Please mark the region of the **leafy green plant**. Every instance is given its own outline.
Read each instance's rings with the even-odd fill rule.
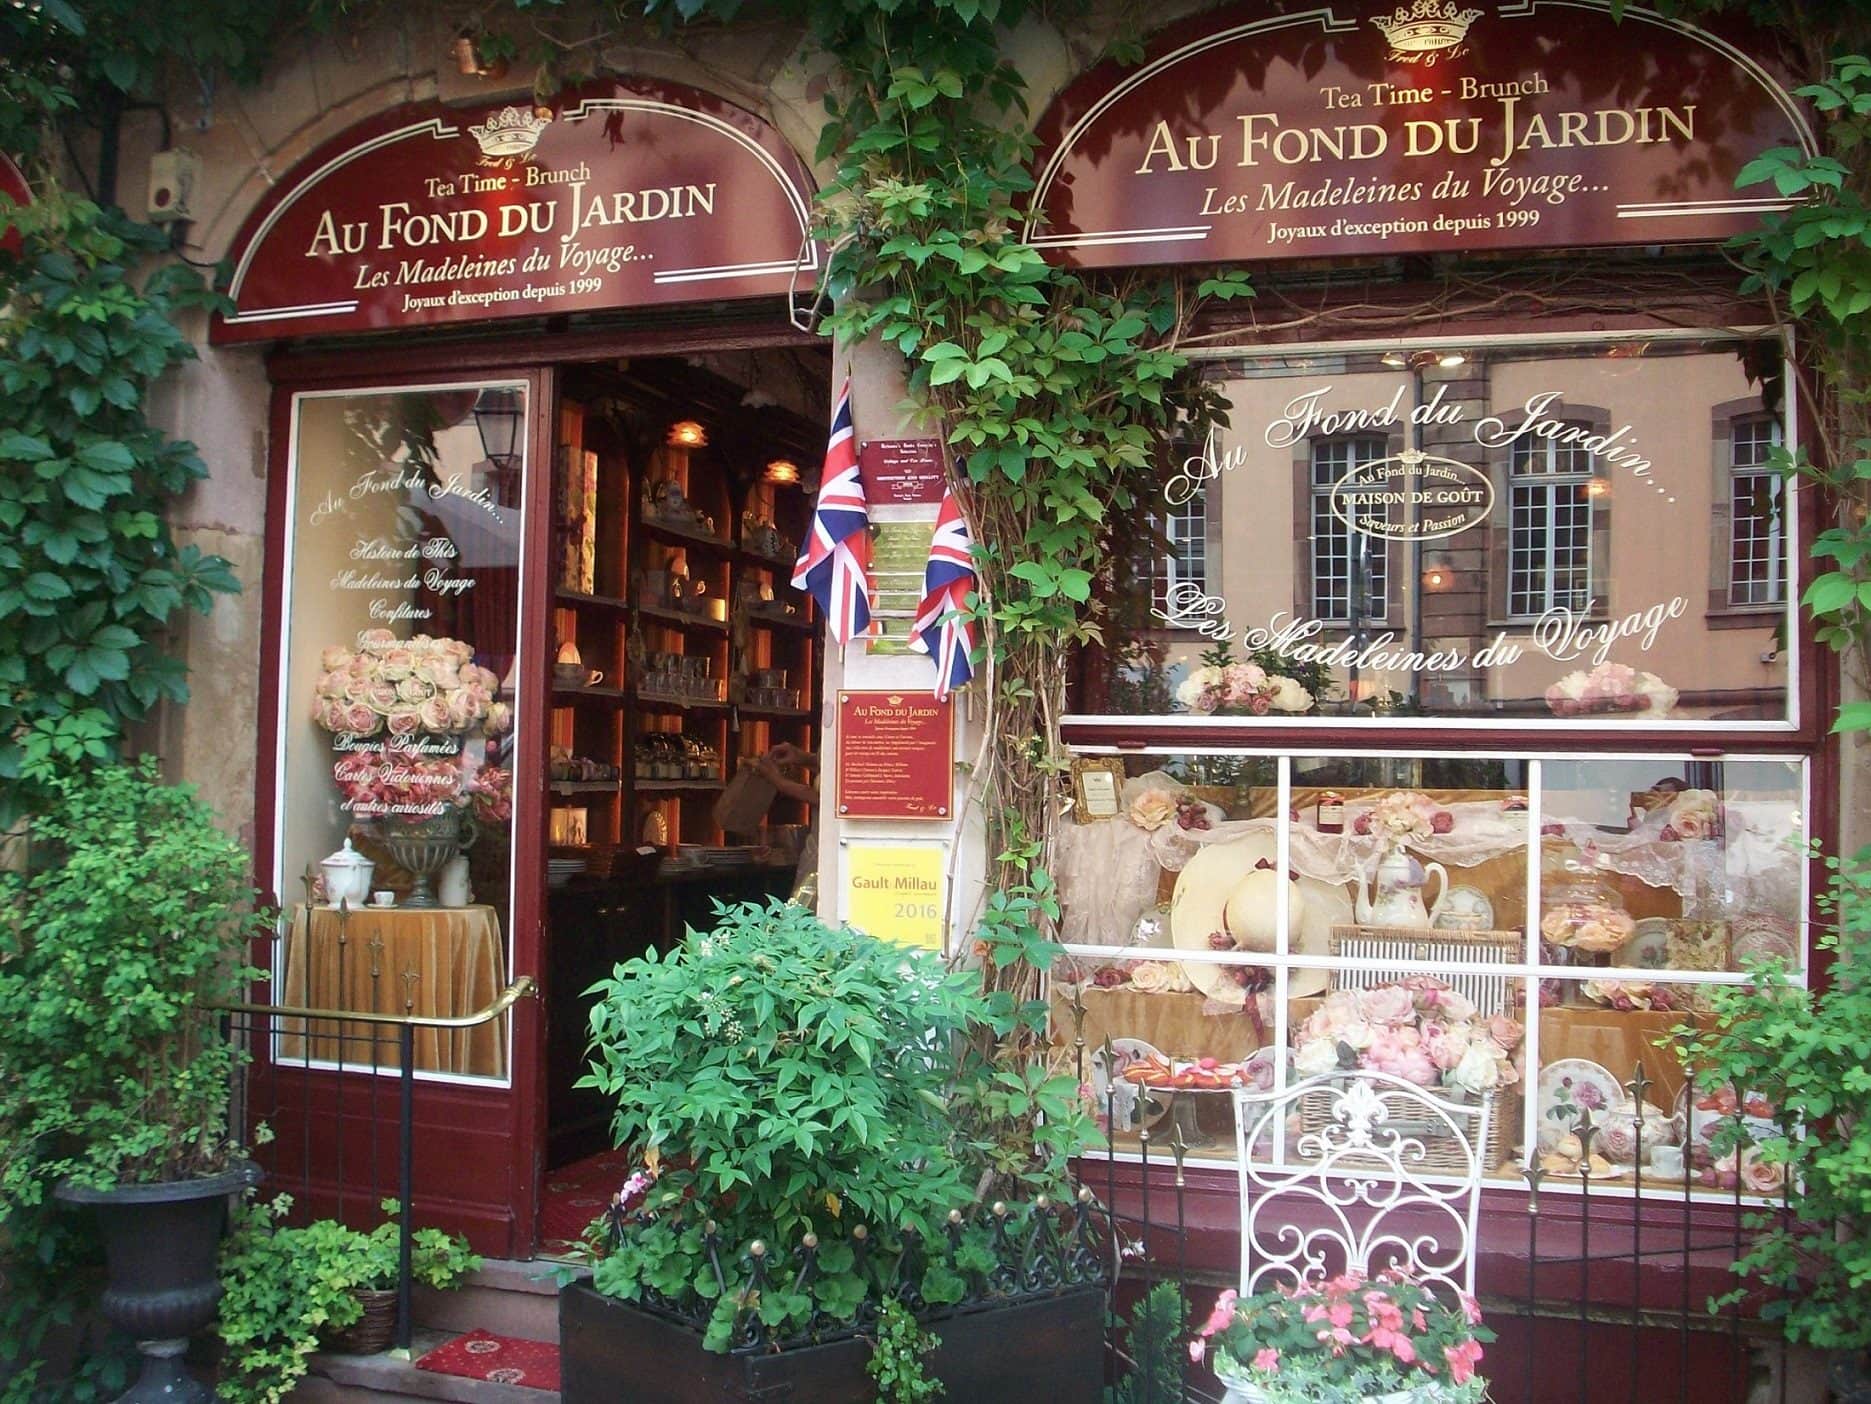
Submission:
[[[1401,1272],[1386,1271],[1367,1278],[1355,1272],[1294,1287],[1284,1284],[1241,1298],[1231,1289],[1223,1292],[1192,1343],[1191,1356],[1199,1360],[1212,1349],[1217,1377],[1234,1388],[1251,1387],[1265,1404],[1339,1404],[1343,1401],[1375,1399],[1434,1386],[1438,1404],[1482,1404],[1487,1387],[1475,1370],[1494,1334],[1484,1323],[1474,1298],[1463,1292],[1456,1301]]]
[[[290,1197],[280,1196],[271,1201],[244,1204],[221,1251],[221,1276],[226,1291],[219,1308],[219,1333],[228,1348],[218,1386],[218,1396],[229,1404],[277,1404],[306,1373],[309,1357],[325,1338],[356,1323],[364,1314],[358,1291],[388,1291],[397,1285],[399,1228],[393,1219],[366,1233],[323,1218],[299,1227],[283,1227],[280,1221],[290,1208]],[[415,1281],[438,1290],[453,1287],[482,1264],[463,1238],[429,1228],[415,1231],[411,1270]],[[397,1212],[397,1201],[389,1198],[381,1206],[387,1215]]]
[[[1813,156],[1793,147],[1771,149],[1749,163],[1737,177],[1740,187],[1766,184],[1798,204],[1763,219],[1758,230],[1734,242],[1750,273],[1742,290],[1771,297],[1785,317],[1800,323],[1802,349],[1817,374],[1805,389],[1820,413],[1810,418],[1823,451],[1816,462],[1804,449],[1776,448],[1774,460],[1784,475],[1821,490],[1820,507],[1831,514],[1811,546],[1817,567],[1800,601],[1813,616],[1817,641],[1842,654],[1860,687],[1871,684],[1865,657],[1871,638],[1871,529],[1865,510],[1871,475],[1871,328],[1865,315],[1871,306],[1871,167],[1864,158],[1871,135],[1871,59],[1860,53],[1836,58],[1826,79],[1797,89],[1825,117],[1826,151]],[[1871,731],[1871,701],[1849,701],[1840,709],[1834,731]]]
[[[1157,1284],[1137,1302],[1126,1325],[1129,1367],[1121,1380],[1105,1389],[1105,1404],[1165,1404],[1177,1398],[1183,1381],[1183,1336],[1186,1329],[1186,1307],[1180,1284],[1172,1281]]]
[[[776,902],[719,908],[715,927],[670,952],[629,961],[593,989],[591,1072],[581,1082],[613,1100],[615,1142],[639,1156],[640,1166],[621,1189],[615,1214],[624,1231],[594,1268],[594,1287],[615,1297],[706,1303],[708,1348],[728,1349],[738,1316],[752,1312],[776,1339],[805,1331],[816,1313],[849,1322],[877,1285],[870,1268],[901,1258],[909,1235],[927,1250],[903,1266],[930,1304],[954,1303],[995,1266],[992,1229],[978,1209],[983,1189],[1004,1177],[1056,1196],[1066,1184],[1066,1161],[1091,1141],[1071,1079],[1014,1073],[980,1057],[969,1038],[982,1025],[1004,1027],[1017,1016],[970,972],[948,972],[935,954],[828,927],[804,909]],[[1044,1133],[1013,1147],[981,1123],[987,1113],[1051,1114]],[[802,1278],[791,1255],[809,1245],[815,1270]],[[764,1256],[765,1291],[751,1287],[757,1259]]]
[[[940,1381],[928,1378],[924,1362],[942,1344],[938,1337],[922,1329],[909,1311],[896,1301],[887,1301],[881,1309],[871,1357],[865,1370],[877,1386],[879,1404],[920,1404],[942,1397],[947,1389]]]
[[[18,1206],[37,1203],[59,1179],[102,1188],[120,1182],[170,1181],[220,1172],[236,1152],[228,1115],[233,1073],[243,1057],[207,1005],[238,998],[263,973],[245,963],[249,942],[272,932],[272,914],[253,905],[249,855],[219,828],[191,789],[162,784],[153,761],[73,772],[49,768],[34,775],[50,802],[30,823],[31,865],[27,871],[0,873],[0,1128],[0,1226]]]
[[[19,255],[0,254],[0,580],[0,826],[9,823],[32,801],[23,771],[36,756],[50,754],[69,762],[103,760],[124,724],[138,720],[160,701],[186,699],[185,669],[166,649],[165,629],[179,610],[207,611],[217,593],[238,589],[226,560],[174,543],[164,513],[207,469],[191,444],[173,441],[149,422],[147,396],[152,382],[195,354],[173,319],[215,301],[192,269],[165,263],[134,281],[137,265],[166,247],[161,232],[62,193],[50,192],[31,207],[6,215],[23,235]]]
[[[62,1178],[90,1185],[179,1179],[223,1170],[236,1152],[228,1101],[241,1052],[223,1036],[208,1003],[239,997],[259,972],[245,965],[249,940],[271,931],[270,917],[252,906],[249,856],[221,830],[190,790],[160,784],[153,762],[72,771],[49,760],[31,775],[48,801],[29,826],[30,867],[0,874],[0,1232],[9,1290],[0,1293],[0,1357],[20,1362],[13,1397],[28,1397],[47,1326],[73,1320],[94,1260],[55,1219],[47,1191]]]
[[[1765,1286],[1762,1316],[1780,1322],[1791,1340],[1826,1349],[1871,1349],[1871,1315],[1865,1308],[1871,1280],[1871,849],[1849,861],[1825,860],[1832,875],[1826,902],[1833,925],[1815,944],[1832,962],[1824,986],[1803,988],[1774,962],[1756,962],[1751,984],[1711,988],[1711,1026],[1675,1030],[1681,1052],[1702,1085],[1725,1085],[1764,1097],[1777,1109],[1781,1130],[1759,1138],[1752,1151],[1764,1165],[1784,1167],[1786,1216],[1764,1212],[1749,1216],[1750,1244],[1734,1270],[1751,1283],[1722,1300],[1727,1305]],[[1747,1134],[1739,1121],[1720,1123],[1713,1148],[1719,1155],[1735,1149]]]

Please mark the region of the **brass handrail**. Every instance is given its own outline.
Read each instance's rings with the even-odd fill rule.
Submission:
[[[204,1006],[217,1012],[271,1015],[287,1019],[356,1022],[380,1025],[448,1029],[470,1028],[488,1022],[506,1012],[521,998],[535,997],[539,991],[533,976],[524,975],[517,978],[484,1009],[467,1015],[441,1017],[385,1014],[366,1011],[327,1010],[253,1003],[215,1003]]]

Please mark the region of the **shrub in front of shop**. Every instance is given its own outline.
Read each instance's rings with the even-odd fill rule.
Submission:
[[[562,1308],[567,1400],[614,1385],[626,1367],[642,1400],[687,1399],[701,1382],[799,1367],[823,1400],[873,1397],[864,1370],[882,1313],[904,1306],[936,1334],[929,1370],[956,1392],[991,1362],[1003,1383],[1020,1368],[1087,1372],[1091,1399],[1100,1379],[1101,1267],[1090,1196],[1075,1196],[1066,1163],[1091,1140],[1075,1082],[983,1053],[1034,1015],[982,989],[977,972],[948,970],[938,954],[827,926],[806,910],[777,902],[722,908],[714,928],[669,953],[626,962],[593,990],[590,1085],[614,1101],[614,1142],[632,1154],[632,1170],[591,1232],[592,1283],[568,1289]],[[1009,1363],[997,1318],[1022,1312],[1047,1322],[1060,1358],[1035,1348],[1031,1368]],[[1024,1146],[1012,1147],[999,1132],[1008,1114],[1033,1116]]]

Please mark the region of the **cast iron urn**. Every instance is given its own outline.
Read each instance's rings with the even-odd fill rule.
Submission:
[[[66,1184],[57,1189],[59,1199],[94,1209],[105,1249],[108,1281],[99,1306],[105,1320],[136,1339],[143,1360],[139,1378],[117,1404],[212,1404],[214,1393],[187,1372],[182,1359],[192,1334],[213,1322],[222,1291],[217,1269],[217,1250],[226,1225],[230,1196],[259,1180],[258,1168],[244,1164],[214,1176],[169,1183],[123,1185],[103,1190]]]

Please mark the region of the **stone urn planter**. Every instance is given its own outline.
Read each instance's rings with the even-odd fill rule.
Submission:
[[[575,1283],[560,1296],[562,1397],[566,1404],[611,1404],[626,1398],[637,1404],[735,1404],[739,1401],[792,1401],[796,1404],[873,1404],[877,1389],[866,1373],[871,1345],[858,1335],[807,1347],[728,1354],[705,1351],[695,1330]],[[987,1303],[924,1323],[942,1342],[929,1361],[929,1373],[947,1387],[945,1398],[957,1401],[1030,1400],[1053,1404],[1099,1404],[1103,1387],[1104,1292],[1099,1286],[1081,1286],[1051,1294]]]
[[[256,1167],[241,1165],[214,1176],[170,1183],[128,1184],[101,1190],[65,1184],[55,1192],[61,1200],[93,1209],[106,1254],[107,1284],[99,1305],[105,1320],[136,1339],[143,1360],[139,1378],[118,1404],[210,1404],[215,1395],[187,1371],[182,1361],[191,1335],[213,1322],[222,1292],[216,1254],[226,1226],[230,1197],[259,1179]]]

